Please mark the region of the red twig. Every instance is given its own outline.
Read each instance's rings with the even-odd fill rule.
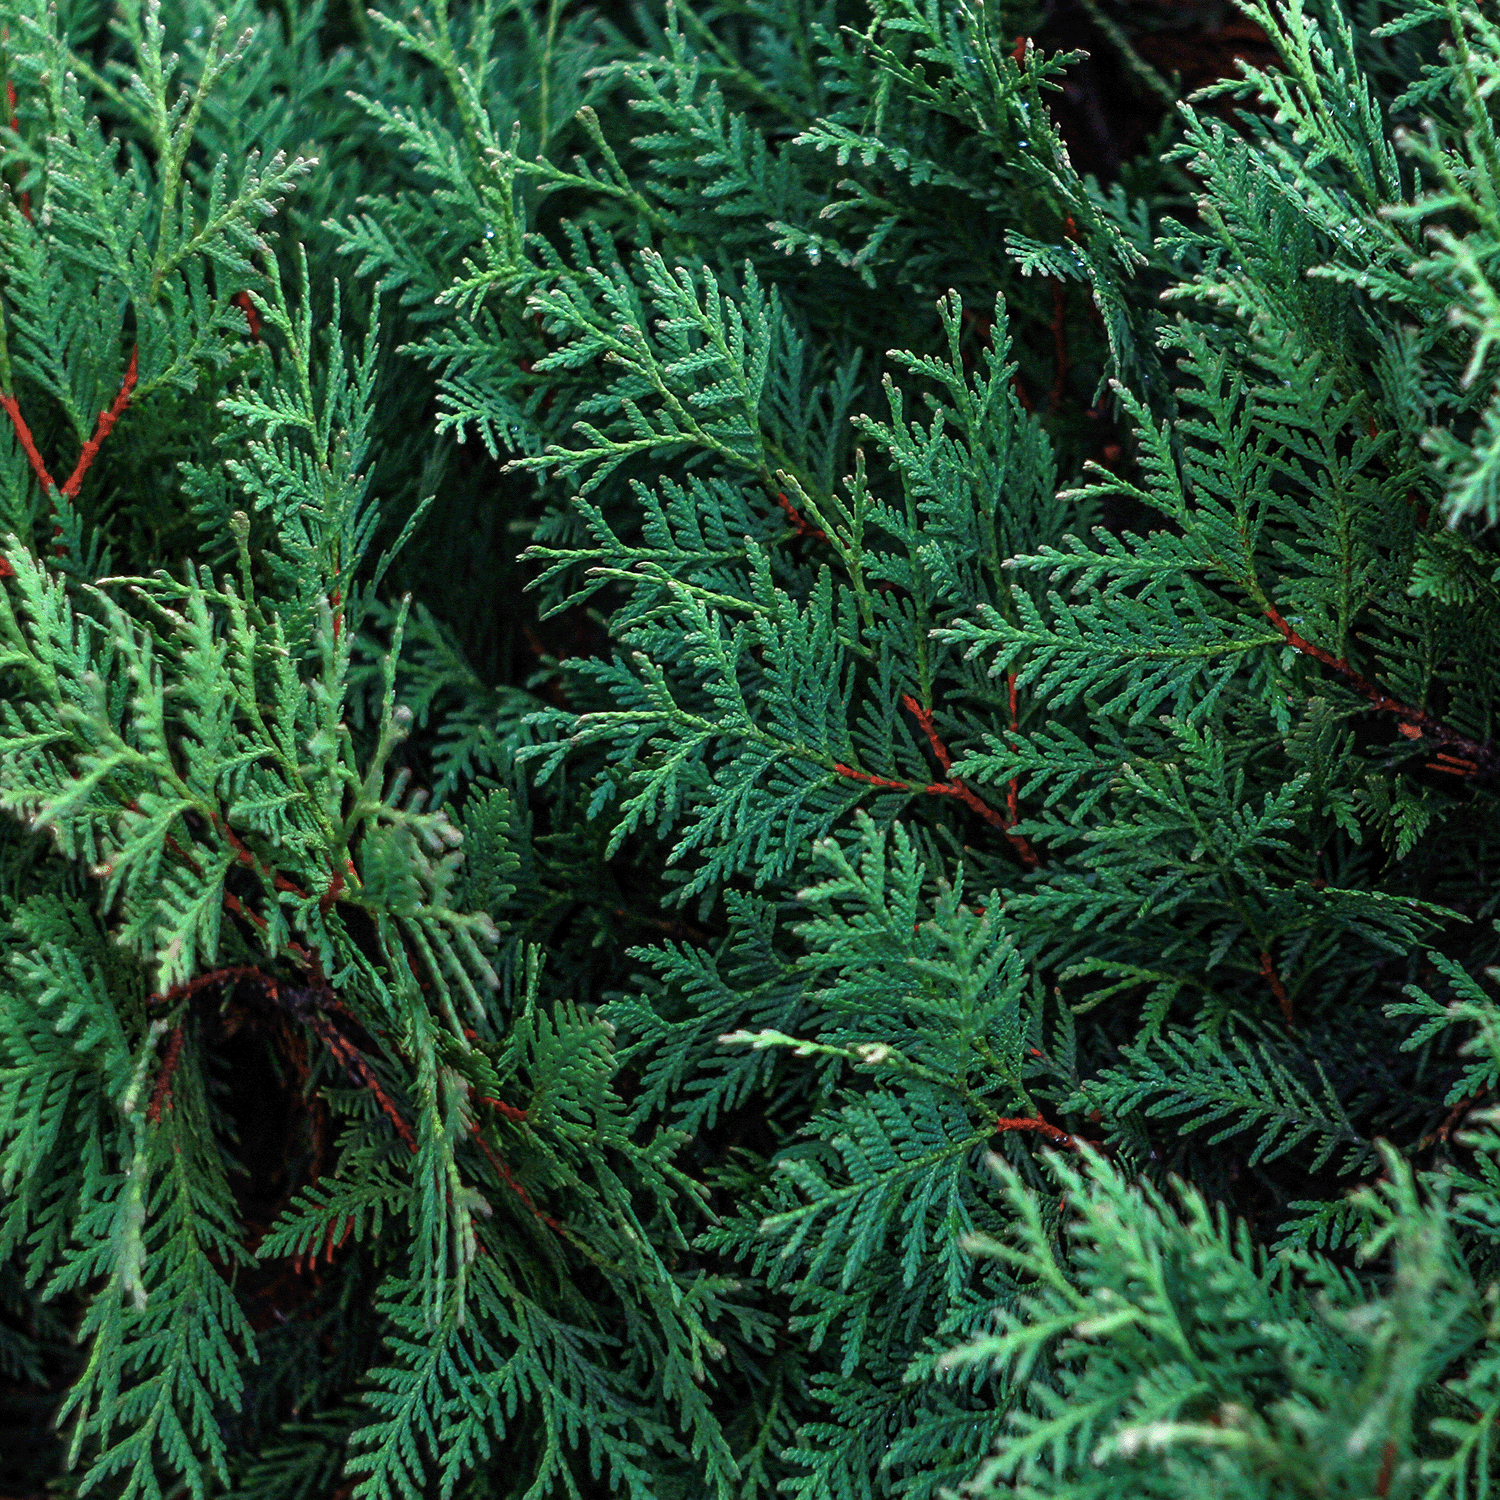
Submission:
[[[137,380],[138,349],[133,345],[126,373],[120,388],[109,410],[100,412],[94,435],[85,443],[73,472],[60,492],[70,499],[76,498],[85,476],[105,439],[128,404]],[[57,486],[51,476],[13,395],[0,392],[0,406],[10,418],[22,448],[45,496],[50,496]],[[61,528],[54,525],[54,542],[61,536]],[[63,550],[59,541],[56,548],[60,554]]]
[[[480,1102],[492,1107],[508,1118],[519,1123],[526,1123],[529,1114],[525,1110],[488,1096],[479,1096]]]
[[[997,1132],[1022,1131],[1034,1132],[1043,1136],[1050,1144],[1076,1150],[1080,1144],[1093,1145],[1097,1143],[1070,1134],[1047,1122],[1039,1115],[1033,1118],[1023,1117],[996,1117],[995,1128]]]
[[[326,916],[338,899],[345,885],[345,875],[355,876],[356,874],[352,861],[346,858],[343,869],[333,871],[328,887],[319,901],[319,910],[321,915]]]
[[[951,773],[951,755],[936,731],[932,711],[923,708],[911,695],[907,694],[902,697],[903,706],[917,719],[920,726],[926,735],[934,755],[946,776]]]
[[[204,988],[221,985],[240,979],[251,980],[268,987],[274,992],[275,982],[254,966],[238,965],[218,968],[171,987],[166,991],[148,996],[148,1004],[168,1004],[180,998],[190,997]]]
[[[1063,399],[1066,379],[1070,369],[1070,358],[1066,330],[1066,307],[1063,283],[1056,277],[1050,277],[1053,307],[1053,314],[1050,325],[1054,341],[1056,368],[1054,383],[1049,396],[1049,411],[1056,409]],[[1071,215],[1067,224],[1072,225]]]
[[[216,811],[209,814],[210,821],[231,846],[237,858],[241,864],[256,871],[262,878],[269,877],[274,889],[288,891],[303,900],[309,899],[308,893],[268,865],[262,865],[251,851],[227,823]]]
[[[1445,1143],[1447,1142],[1453,1129],[1479,1099],[1480,1095],[1474,1094],[1464,1098],[1454,1105],[1437,1133],[1437,1139]]]
[[[539,1220],[557,1233],[564,1233],[563,1225],[555,1218],[543,1212],[537,1207],[524,1186],[517,1181],[509,1165],[493,1151],[484,1139],[477,1121],[470,1125],[471,1133],[482,1151],[505,1183],[515,1193],[530,1212]]]
[[[70,499],[77,497],[83,479],[97,454],[102,443],[126,408],[137,380],[138,360],[138,348],[133,345],[126,373],[110,410],[100,413],[94,435],[85,445],[73,472],[62,488],[62,493]]]
[[[783,493],[777,491],[777,504],[787,515],[791,521],[798,537],[809,537],[828,545],[829,539],[825,532],[809,523]]]
[[[948,779],[943,782],[932,784],[923,789],[930,794],[944,794],[956,796],[993,826],[1002,831],[1027,868],[1037,868],[1040,860],[1027,839],[1011,830],[1017,820],[1013,813],[1008,817],[985,803],[962,780],[951,778],[951,756],[936,731],[931,710],[925,709],[910,695],[905,694],[901,703],[917,720],[927,737],[937,760]],[[1014,808],[1015,789],[1012,781],[1009,803]],[[1012,685],[1012,711],[1014,719],[1014,689]]]
[[[898,790],[908,791],[913,789],[909,783],[876,776],[836,762],[834,767],[838,773],[852,779],[873,785]]]
[[[1274,604],[1266,604],[1264,613],[1291,648],[1318,661],[1332,671],[1350,687],[1366,698],[1375,710],[1398,715],[1398,731],[1411,740],[1424,737],[1465,752],[1460,757],[1443,750],[1429,768],[1461,776],[1484,774],[1490,777],[1500,777],[1500,749],[1491,741],[1477,742],[1422,710],[1401,702],[1359,674],[1345,661],[1306,641],[1286,622]]]
[[[185,850],[181,846],[172,834],[167,834],[164,840],[166,847],[182,859],[195,876],[201,877],[203,873],[201,867],[193,857]],[[139,814],[140,810],[136,800],[132,799],[126,806],[128,810]]]
[[[1381,1466],[1377,1479],[1375,1493],[1379,1500],[1385,1500],[1389,1493],[1394,1471],[1397,1448],[1394,1439],[1388,1439],[1383,1448]]]
[[[923,709],[910,694],[903,695],[902,703],[917,719],[928,739],[934,754],[948,779],[918,788],[912,784],[875,775],[835,762],[835,770],[841,775],[867,784],[899,791],[920,791],[925,794],[954,796],[1004,834],[1028,868],[1035,868],[1041,862],[1025,837],[1010,831],[1017,820],[1016,810],[1017,802],[1015,782],[1013,778],[1008,795],[1008,816],[987,805],[963,780],[951,778],[951,755],[936,732],[931,711]],[[1014,717],[1014,686],[1012,680],[1012,708]]]
[[[334,1237],[338,1226],[338,1220],[330,1221],[323,1239],[322,1247],[309,1250],[305,1255],[292,1258],[291,1265],[295,1275],[304,1275],[313,1271],[319,1259],[323,1258],[331,1267],[335,1251],[342,1248],[351,1235],[354,1225],[353,1216],[344,1219],[342,1232],[336,1241]]]
[[[412,1130],[363,1055],[330,1023],[316,1027],[338,1062],[367,1089],[390,1121],[411,1154],[417,1154],[418,1147]]]
[[[261,324],[260,316],[248,292],[242,290],[231,299],[234,305],[238,306],[246,317],[249,327],[249,334],[252,342],[259,342],[259,331]]]
[[[268,924],[266,919],[252,909],[247,907],[231,892],[225,891],[223,895],[223,904],[233,915],[249,920],[255,924],[260,930],[264,931]]]
[[[1019,821],[1018,804],[1018,778],[1012,776],[1007,787],[1007,814],[1012,825]],[[1018,728],[1018,712],[1016,682],[1016,674],[1012,671],[1007,673],[1007,683],[1011,724],[1013,730]],[[1007,747],[1013,750],[1015,745],[1007,736]]]
[[[17,95],[13,82],[7,78],[6,85],[6,94],[9,113],[9,125],[12,131],[19,135],[19,122],[17,112]],[[23,190],[20,194],[20,205],[23,215],[29,223],[34,223],[34,216],[31,208],[29,191]],[[3,40],[8,41],[9,30],[6,26],[3,33]]]
[[[1261,954],[1261,963],[1260,972],[1266,979],[1278,1003],[1288,1028],[1293,1025],[1293,1012],[1291,1000],[1280,977],[1276,971],[1269,951],[1263,950]]]
[[[159,1123],[163,1107],[171,1109],[170,1098],[171,1083],[180,1055],[184,1038],[183,1028],[180,1024],[170,1031],[167,1047],[147,1112],[147,1118],[153,1123]]]
[[[35,444],[27,424],[21,415],[15,397],[0,392],[0,408],[4,409],[10,418],[22,448],[45,494],[49,494],[56,487]]]

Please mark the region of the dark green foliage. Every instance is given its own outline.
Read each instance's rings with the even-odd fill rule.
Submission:
[[[1137,159],[1077,163],[1065,83],[1087,65],[1045,14],[993,0],[645,0],[629,8],[450,0],[374,7],[0,1],[15,118],[0,152],[0,806],[0,1486],[136,1496],[756,1498],[1486,1496],[1496,1476],[1500,1023],[1493,869],[1500,429],[1498,27],[1460,0],[1248,2],[1270,60],[1183,102],[1145,53],[1160,15],[1104,0],[1083,7],[1151,133]],[[20,1462],[14,1432],[56,1428]]]

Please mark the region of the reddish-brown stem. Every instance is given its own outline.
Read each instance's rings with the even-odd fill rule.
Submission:
[[[334,1235],[338,1227],[338,1220],[329,1223],[324,1237],[322,1249],[312,1249],[302,1256],[293,1257],[291,1263],[294,1274],[303,1275],[313,1271],[320,1257],[332,1266],[334,1253],[347,1242],[354,1227],[354,1219],[350,1217],[343,1220],[343,1231],[335,1241]]]
[[[480,1102],[490,1106],[498,1111],[507,1118],[520,1123],[525,1123],[528,1118],[527,1111],[499,1100],[486,1096],[479,1096]]]
[[[126,373],[120,388],[109,410],[100,413],[93,437],[85,444],[72,474],[62,488],[62,493],[70,499],[76,498],[84,478],[105,439],[128,404],[137,380],[138,364],[138,348],[133,345]]]
[[[516,1179],[508,1164],[492,1150],[484,1139],[477,1121],[470,1125],[471,1133],[482,1151],[505,1183],[535,1217],[557,1233],[563,1233],[563,1226],[557,1219],[544,1213],[537,1207],[527,1191]]]
[[[263,877],[269,876],[274,889],[288,891],[303,900],[310,899],[307,892],[269,866],[261,865],[252,852],[227,823],[214,811],[209,816],[210,821],[229,843],[241,864],[254,870]]]
[[[1053,387],[1049,395],[1049,411],[1056,410],[1063,398],[1066,380],[1070,368],[1070,358],[1066,332],[1066,308],[1063,284],[1058,277],[1050,277],[1053,311],[1050,327],[1054,341],[1056,369]]]
[[[1481,1095],[1468,1095],[1453,1106],[1437,1133],[1437,1139],[1445,1143],[1447,1142],[1453,1129],[1473,1106]]]
[[[171,1082],[180,1056],[184,1037],[183,1029],[180,1025],[173,1028],[169,1034],[167,1047],[147,1112],[147,1118],[153,1123],[159,1123],[163,1107],[171,1109],[170,1098]]]
[[[430,990],[430,983],[422,979],[414,958],[409,950],[403,949],[403,953],[407,960],[409,970],[422,993]]]
[[[1081,1137],[1074,1136],[1047,1122],[1039,1115],[1033,1118],[1023,1117],[996,1117],[995,1128],[997,1132],[1022,1131],[1034,1132],[1043,1136],[1050,1144],[1076,1150],[1080,1144],[1096,1144]]]
[[[268,925],[266,919],[258,913],[247,907],[231,892],[226,891],[223,895],[223,904],[233,915],[249,920],[255,924],[260,930],[264,931]]]
[[[1019,821],[1018,802],[1018,778],[1012,776],[1007,785],[1007,812],[1009,820],[1012,825]],[[1013,730],[1018,728],[1018,711],[1016,681],[1016,674],[1012,671],[1007,673],[1007,683],[1011,724]],[[1014,750],[1014,743],[1007,737],[1008,748]]]
[[[345,875],[354,876],[355,872],[352,861],[346,858],[343,869],[333,871],[329,885],[319,902],[320,915],[326,916],[338,899],[345,885]]]
[[[238,306],[246,317],[249,327],[249,336],[253,342],[259,342],[259,331],[261,324],[260,316],[247,291],[241,291],[231,299],[234,305]]]
[[[1464,777],[1477,774],[1479,767],[1475,761],[1453,755],[1447,752],[1442,752],[1432,761],[1427,763],[1427,769]],[[1407,726],[1402,726],[1403,732]]]
[[[418,1149],[412,1129],[386,1091],[364,1055],[345,1037],[326,1015],[315,1011],[308,1020],[340,1065],[370,1093],[392,1124],[410,1152],[415,1155]]]
[[[148,996],[148,1004],[168,1004],[178,999],[190,997],[204,988],[221,985],[241,979],[252,980],[275,991],[275,981],[270,979],[257,968],[247,965],[224,967],[207,972],[177,985],[172,986],[166,991]]]
[[[1376,1483],[1375,1493],[1379,1500],[1385,1500],[1389,1493],[1394,1471],[1397,1448],[1395,1441],[1388,1439],[1383,1447],[1381,1466]]]
[[[777,491],[777,504],[787,515],[791,521],[798,537],[809,537],[825,544],[829,544],[829,539],[825,532],[809,523],[783,493]]]
[[[934,755],[946,776],[951,772],[951,755],[936,731],[932,711],[925,709],[911,695],[907,694],[902,697],[902,704],[917,720],[928,740]]]
[[[1318,661],[1332,671],[1350,687],[1366,698],[1375,710],[1399,716],[1398,730],[1409,739],[1426,737],[1463,752],[1462,757],[1443,751],[1431,765],[1432,769],[1462,776],[1482,774],[1500,778],[1500,750],[1492,741],[1478,742],[1445,724],[1425,711],[1403,703],[1363,677],[1345,661],[1306,641],[1288,624],[1274,604],[1266,604],[1264,613],[1291,648]]]
[[[166,847],[182,859],[195,876],[201,877],[203,872],[196,860],[186,851],[181,846],[172,835],[167,834],[164,840]],[[133,798],[126,806],[128,810],[138,813],[140,812],[137,801]]]
[[[914,789],[907,783],[880,777],[835,762],[835,769],[838,773],[852,779],[873,785],[897,790],[908,791]]]
[[[0,405],[10,418],[22,448],[44,493],[49,495],[56,487],[36,446],[29,428],[19,410],[18,404],[12,395],[0,393]]]
[[[105,439],[128,404],[137,379],[138,349],[133,345],[125,377],[110,409],[100,413],[94,435],[85,443],[73,472],[60,490],[70,500],[76,498],[85,476]],[[28,426],[13,395],[0,393],[0,406],[9,416],[23,450],[45,496],[50,496],[58,488],[38,450]],[[65,551],[60,540],[62,533],[60,524],[54,524],[53,538],[60,556]]]
[[[9,112],[9,124],[12,131],[19,134],[19,122],[17,112],[17,95],[13,82],[7,78],[6,87],[6,94]],[[23,190],[20,194],[20,205],[23,215],[29,223],[34,223],[34,216],[31,208],[29,191]],[[8,41],[8,26],[4,33],[4,39]]]
[[[1013,832],[1012,827],[1017,820],[1013,811],[1010,817],[989,806],[962,781],[951,777],[951,755],[936,731],[931,710],[925,709],[908,693],[902,696],[902,704],[917,720],[928,739],[935,757],[948,779],[942,782],[929,785],[922,790],[930,794],[943,794],[956,796],[991,825],[1002,831],[1027,868],[1036,868],[1040,862],[1037,854],[1024,837]],[[1014,781],[1008,801],[1014,809]],[[1014,696],[1012,691],[1012,707],[1014,720]]]
[[[1270,952],[1264,949],[1261,954],[1261,963],[1260,972],[1266,979],[1277,1001],[1288,1027],[1293,1026],[1293,1012],[1291,1000],[1280,977],[1275,968]]]

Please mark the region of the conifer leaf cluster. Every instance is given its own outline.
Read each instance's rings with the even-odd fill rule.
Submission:
[[[1497,1477],[1500,955],[1493,884],[1500,411],[1495,22],[1468,0],[1244,0],[1263,52],[1189,98],[1140,52],[1160,8],[1098,0],[1088,36],[1159,117],[1133,160],[1085,163],[1067,88],[1090,59],[1047,8],[964,0],[309,3],[0,0],[0,1197],[0,1490],[120,1496],[715,1500],[1162,1496],[1483,1496]]]

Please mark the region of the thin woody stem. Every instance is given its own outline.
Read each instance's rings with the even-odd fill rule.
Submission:
[[[930,794],[944,794],[956,796],[993,826],[1002,832],[1028,868],[1036,868],[1040,862],[1038,856],[1026,838],[1012,831],[1016,818],[1016,792],[1014,779],[1011,784],[1008,800],[1009,816],[1001,813],[980,799],[965,782],[951,776],[952,757],[936,730],[931,710],[924,709],[910,694],[902,696],[902,704],[917,720],[927,737],[934,754],[947,779],[923,789]],[[1012,678],[1011,701],[1013,723],[1015,714],[1014,682]]]
[[[516,1178],[508,1164],[484,1140],[480,1126],[477,1121],[470,1124],[470,1132],[481,1150],[502,1179],[534,1217],[559,1234],[566,1233],[563,1225],[555,1218],[539,1209],[524,1186]]]
[[[947,795],[957,797],[994,827],[1001,829],[1030,865],[1038,858],[1025,839],[1009,832],[1006,818],[979,798],[964,782],[951,780],[920,786],[913,783],[877,776],[835,761],[834,768],[840,775],[866,784],[898,791],[917,792],[929,795]]]
[[[8,394],[0,393],[0,406],[9,415],[21,446],[45,494],[49,495],[56,487],[36,446],[29,428],[21,414],[15,398]]]
[[[835,762],[835,770],[843,776],[872,785],[903,791],[916,790],[910,783],[876,776],[850,767],[842,763]]]
[[[138,364],[138,347],[133,345],[125,375],[111,407],[100,412],[93,436],[85,443],[72,473],[59,491],[70,500],[75,499],[101,446],[128,405],[137,380]],[[59,488],[48,470],[14,396],[8,393],[0,393],[0,405],[9,417],[21,446],[45,496],[50,497]],[[60,526],[55,524],[53,535],[57,550],[62,553]],[[4,576],[14,576],[8,564]]]
[[[1066,331],[1066,300],[1063,285],[1058,277],[1050,277],[1053,311],[1050,327],[1054,341],[1056,367],[1053,387],[1049,393],[1048,410],[1053,411],[1060,405],[1064,396],[1067,378],[1070,370],[1070,357]]]
[[[1010,715],[1012,730],[1017,729],[1019,725],[1016,680],[1015,671],[1007,672],[1007,683]],[[1007,785],[1007,814],[1012,825],[1019,821],[1018,802],[1018,778],[1012,776]],[[1014,751],[1014,744],[1007,736],[1007,746]]]
[[[1381,1465],[1376,1485],[1375,1494],[1381,1500],[1388,1496],[1394,1472],[1397,1446],[1393,1439],[1388,1439],[1383,1447]]]
[[[183,1026],[177,1025],[170,1033],[166,1051],[147,1112],[147,1118],[153,1123],[159,1123],[163,1107],[171,1109],[171,1082],[179,1060],[184,1040]]]
[[[526,1123],[528,1119],[528,1111],[489,1096],[479,1095],[479,1102],[489,1105],[507,1118],[519,1123]]]
[[[1022,1131],[1040,1134],[1050,1144],[1076,1150],[1081,1144],[1092,1145],[1098,1144],[1073,1135],[1045,1121],[1041,1116],[1031,1117],[997,1117],[994,1128],[998,1132]]]
[[[1500,779],[1500,747],[1492,741],[1478,742],[1422,710],[1401,702],[1359,674],[1345,661],[1305,640],[1288,624],[1274,604],[1266,602],[1263,612],[1291,648],[1318,661],[1332,671],[1347,685],[1367,699],[1375,710],[1397,715],[1399,732],[1412,740],[1425,737],[1464,752],[1460,757],[1443,750],[1428,767],[1459,776],[1481,775]]]
[[[1284,984],[1276,970],[1269,950],[1263,950],[1261,954],[1261,965],[1260,972],[1266,979],[1277,1001],[1288,1027],[1293,1026],[1293,1010],[1292,1003]]]
[[[828,545],[830,539],[824,531],[808,522],[798,509],[794,506],[783,492],[777,491],[777,504],[787,515],[791,521],[798,537],[809,537]]]
[[[230,301],[243,312],[248,321],[250,341],[258,343],[261,320],[259,312],[247,291],[240,291]]]
[[[94,435],[84,446],[74,470],[62,488],[62,493],[70,499],[76,498],[84,478],[105,439],[128,404],[137,380],[138,360],[138,348],[133,346],[125,375],[120,388],[109,410],[100,413]]]
[[[12,132],[19,135],[19,121],[17,112],[18,100],[14,83],[7,76],[6,83],[6,96],[9,114],[8,122]],[[22,190],[20,194],[20,206],[22,214],[28,223],[34,223],[34,217],[31,206],[29,190]],[[9,37],[9,29],[7,25],[0,34],[0,41],[8,43]]]

